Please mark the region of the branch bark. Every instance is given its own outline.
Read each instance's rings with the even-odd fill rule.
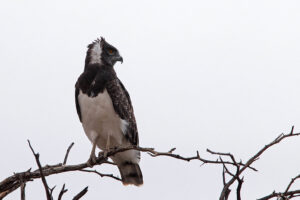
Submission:
[[[94,163],[85,162],[74,165],[66,165],[70,151],[74,144],[73,142],[67,149],[63,162],[58,164],[42,166],[39,160],[39,154],[34,151],[28,139],[29,146],[35,158],[38,168],[34,171],[29,170],[15,174],[3,180],[0,184],[0,200],[4,197],[18,188],[21,187],[21,200],[25,199],[25,188],[26,182],[41,178],[44,186],[47,198],[49,200],[53,199],[52,194],[55,187],[50,189],[46,181],[46,177],[54,174],[58,174],[73,171],[79,171],[87,173],[93,173],[103,177],[107,177],[112,178],[118,181],[122,181],[120,178],[112,174],[104,174],[96,170],[85,169],[87,168],[103,164],[116,165],[107,159],[118,153],[132,149],[147,153],[153,157],[164,156],[189,162],[192,161],[200,161],[202,165],[205,164],[215,164],[223,166],[223,182],[224,186],[220,195],[220,200],[227,200],[231,192],[230,187],[236,180],[237,182],[236,195],[238,200],[241,200],[241,189],[244,181],[244,177],[240,177],[243,172],[247,169],[258,171],[253,167],[251,166],[267,149],[287,138],[300,135],[300,133],[293,133],[294,128],[294,126],[289,134],[281,134],[274,140],[270,143],[266,145],[254,155],[245,163],[241,161],[237,162],[233,154],[229,153],[217,152],[207,149],[208,154],[219,156],[215,159],[211,160],[200,157],[198,150],[195,156],[186,157],[173,153],[177,148],[173,148],[165,152],[160,152],[153,149],[155,148],[145,148],[136,146],[132,146],[110,149],[106,154],[100,153]],[[276,193],[275,191],[271,194],[259,200],[266,200],[275,197],[293,198],[300,195],[300,190],[289,191],[292,185],[296,179],[300,178],[300,174],[291,180],[283,193]],[[88,188],[86,187],[72,199],[79,199],[87,192]],[[63,195],[67,191],[64,184],[57,199],[61,199]],[[227,166],[233,166],[236,168],[236,172],[231,172]],[[226,181],[226,174],[231,177],[229,181]]]
[[[87,193],[88,189],[88,187],[85,188],[72,199],[74,200],[78,200]]]
[[[299,197],[300,193],[300,190],[294,190],[290,191],[290,189],[292,185],[296,179],[300,179],[300,174],[296,176],[297,177],[292,178],[285,191],[281,193],[279,192],[275,192],[275,191],[269,195],[266,196],[259,199],[257,200],[267,200],[277,197],[279,200],[279,198],[286,199],[291,199],[295,197]]]
[[[3,180],[0,184],[0,198],[5,196],[21,186],[18,176],[22,176],[25,183],[30,180],[42,178],[42,181],[46,177],[50,175],[63,173],[71,171],[80,171],[91,166],[86,162],[74,165],[64,165],[63,163],[59,163],[54,165],[47,165],[43,167],[40,167],[36,170],[32,172],[28,171],[17,173]],[[223,165],[224,163],[233,166],[237,165],[246,166],[242,163],[234,163],[229,161],[211,160],[205,159],[200,157],[198,150],[196,156],[186,157],[173,153],[176,148],[172,148],[170,151],[164,152],[159,152],[154,150],[154,148],[146,148],[134,146],[127,146],[129,147],[111,149],[111,150],[107,152],[106,157],[102,154],[99,154],[95,163],[91,163],[92,167],[96,165],[106,164],[115,165],[115,164],[107,160],[109,157],[121,152],[133,149],[138,150],[142,152],[147,152],[150,156],[155,157],[162,156],[169,157],[182,160],[189,162],[193,160],[197,160],[202,162],[204,164],[219,164]],[[114,180],[119,180],[119,178],[115,176],[106,174],[102,174],[103,177],[108,177],[116,179]],[[71,144],[68,149],[65,157],[64,161],[66,161],[70,150],[73,145]],[[250,167],[252,170],[257,171],[255,168]],[[46,184],[44,184],[46,191]],[[50,194],[49,187],[48,189]]]
[[[58,199],[59,200],[61,200],[64,193],[65,193],[69,190],[65,189],[65,184],[63,184],[63,186],[59,194]],[[72,144],[73,144],[73,143],[72,142]]]
[[[299,136],[300,134],[300,133],[294,133],[294,126],[293,126],[290,133],[288,134],[281,134],[274,140],[270,143],[266,145],[260,150],[252,157],[248,160],[244,166],[240,169],[236,175],[232,177],[230,181],[224,186],[219,199],[222,200],[226,199],[226,192],[229,188],[239,177],[243,172],[246,169],[254,162],[268,149],[274,145],[277,144],[283,140],[290,137]]]
[[[46,180],[45,176],[44,176],[41,164],[39,160],[39,154],[34,152],[34,151],[31,145],[29,140],[27,140],[30,148],[35,158],[36,162],[38,166],[39,171],[41,176],[42,181],[45,189],[47,200],[52,200],[53,198],[52,199],[52,195],[51,193],[53,192],[50,193],[49,187]]]
[[[65,159],[64,157],[63,165],[65,165],[66,164],[69,153],[74,144],[74,142],[72,142],[68,148],[66,152]]]

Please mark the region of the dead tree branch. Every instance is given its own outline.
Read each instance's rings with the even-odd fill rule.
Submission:
[[[214,156],[219,156],[215,159],[211,160],[200,157],[198,150],[195,156],[185,157],[173,152],[177,149],[172,147],[169,151],[163,152],[157,151],[152,148],[146,148],[135,146],[131,146],[111,149],[105,154],[100,152],[95,162],[93,163],[84,162],[76,165],[67,165],[67,160],[72,147],[75,144],[73,143],[68,147],[64,157],[63,163],[42,166],[39,160],[39,154],[34,151],[29,140],[28,143],[30,148],[35,158],[38,167],[39,168],[33,171],[30,169],[24,172],[16,173],[0,182],[0,200],[21,186],[21,199],[25,199],[25,186],[26,182],[41,178],[43,183],[48,200],[53,199],[52,194],[55,187],[50,189],[46,181],[46,177],[54,174],[58,174],[73,171],[79,171],[87,173],[93,173],[98,175],[101,177],[107,177],[112,178],[118,181],[122,181],[120,178],[112,174],[104,174],[96,170],[85,169],[87,168],[104,164],[115,165],[114,163],[108,160],[108,158],[118,153],[133,149],[139,151],[148,153],[152,157],[164,156],[189,162],[192,161],[200,161],[201,165],[206,164],[214,164],[221,165],[223,169],[222,177],[224,186],[220,195],[220,200],[227,200],[231,191],[230,186],[237,181],[237,185],[236,192],[237,200],[241,200],[241,188],[245,178],[240,176],[246,169],[250,169],[254,171],[258,171],[253,167],[251,166],[267,149],[287,138],[300,135],[300,133],[293,133],[294,126],[289,134],[281,134],[274,140],[270,143],[266,145],[253,156],[245,163],[241,161],[237,162],[233,154],[229,153],[217,152],[207,149],[207,152]],[[289,199],[300,195],[300,190],[289,191],[292,185],[296,179],[300,178],[300,174],[292,179],[283,193],[276,193],[275,191],[271,194],[265,197],[261,198],[261,200],[266,200],[275,197],[284,197]],[[72,199],[80,199],[88,190],[87,186],[80,192]],[[61,199],[63,195],[67,191],[64,184],[58,196],[59,200]],[[233,166],[237,170],[233,171],[230,171]],[[225,179],[230,177],[229,182]]]
[[[59,194],[58,199],[59,200],[61,200],[64,193],[65,193],[69,190],[65,189],[65,184],[63,184],[63,186]],[[73,144],[73,143],[72,142],[72,144]]]
[[[38,166],[42,181],[45,189],[47,200],[52,200],[53,198],[51,193],[53,193],[49,191],[49,187],[46,181],[42,168],[41,164],[39,160],[39,154],[34,152],[34,151],[31,145],[29,140],[27,140],[30,148],[35,158],[36,162]]]
[[[64,166],[66,164],[69,153],[74,144],[74,142],[72,142],[68,148],[64,159],[63,164]]]
[[[118,177],[113,175],[114,174],[105,174],[101,173],[96,170],[91,170],[81,169],[83,170],[78,170],[82,172],[94,173],[100,176],[101,177],[109,177],[114,179],[118,181],[121,181],[121,178]]]
[[[78,200],[87,193],[88,189],[88,187],[85,188],[72,199],[74,200]]]
[[[300,190],[296,190],[290,191],[290,189],[292,185],[296,179],[300,179],[300,174],[296,176],[297,177],[292,178],[285,191],[281,193],[279,192],[275,192],[275,191],[269,195],[266,196],[259,199],[257,200],[268,200],[273,198],[284,199],[288,199],[288,200],[293,198],[298,197],[300,196]]]
[[[83,170],[89,167],[89,164],[86,162],[75,165],[64,165],[63,163],[59,163],[54,165],[47,165],[36,170],[32,172],[31,171],[27,171],[15,174],[3,180],[0,184],[0,199],[10,193],[16,189],[21,186],[21,182],[20,182],[18,177],[22,176],[25,183],[30,180],[42,178],[50,175],[62,173],[72,171],[82,171],[86,172],[89,170]],[[133,149],[138,150],[142,152],[146,152],[153,157],[164,156],[182,160],[189,162],[189,161],[196,160],[200,161],[204,164],[219,164],[223,165],[224,163],[229,165],[233,165],[233,166],[237,165],[246,166],[242,163],[236,163],[229,161],[211,160],[205,159],[200,157],[198,150],[196,156],[189,157],[185,157],[178,154],[174,154],[175,147],[166,152],[159,152],[154,150],[154,148],[146,148],[134,146],[130,146],[128,147],[111,149],[106,155],[106,158],[103,154],[99,154],[95,163],[92,163],[92,167],[96,165],[106,164],[115,165],[115,164],[107,160],[109,157],[121,152]],[[111,174],[103,174],[97,171],[97,174],[103,177],[109,177],[114,179],[120,181],[120,178],[115,176]],[[70,150],[73,145],[71,144],[68,149],[64,161],[67,160]],[[258,171],[254,168],[250,167],[251,170]],[[51,194],[49,188],[48,189],[50,196]]]
[[[253,156],[251,157],[241,169],[239,169],[239,166],[236,166],[238,169],[234,177],[233,175],[229,182],[227,182],[225,186],[224,186],[219,199],[222,200],[226,200],[226,194],[229,188],[235,181],[239,179],[239,177],[243,172],[245,170],[254,162],[259,159],[260,156],[268,149],[274,145],[277,144],[283,140],[290,137],[299,136],[300,134],[300,133],[294,133],[294,126],[293,126],[290,133],[288,134],[281,134],[274,140],[270,143],[266,145]],[[230,154],[228,154],[226,155],[231,157]],[[227,154],[222,154],[225,155]],[[222,155],[221,153],[220,155]]]
[[[296,176],[297,177],[292,178],[286,189],[284,193],[287,193],[294,182],[295,180],[300,178],[300,174]]]
[[[21,200],[25,200],[25,188],[26,184],[25,183],[21,183]]]

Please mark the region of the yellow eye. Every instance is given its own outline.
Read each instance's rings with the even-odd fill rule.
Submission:
[[[114,50],[110,49],[107,51],[111,54],[114,52],[112,51]]]

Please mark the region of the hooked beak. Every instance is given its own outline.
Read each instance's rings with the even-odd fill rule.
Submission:
[[[121,61],[119,62],[123,63],[123,59],[122,56],[118,56],[116,59],[116,61]]]

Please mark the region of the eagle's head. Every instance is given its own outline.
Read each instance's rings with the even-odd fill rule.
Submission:
[[[86,65],[91,64],[103,64],[113,66],[118,61],[123,62],[123,58],[121,57],[117,48],[106,42],[106,41],[102,36],[101,39],[98,39],[96,40],[92,43],[88,45],[88,49],[86,59],[85,61]]]

